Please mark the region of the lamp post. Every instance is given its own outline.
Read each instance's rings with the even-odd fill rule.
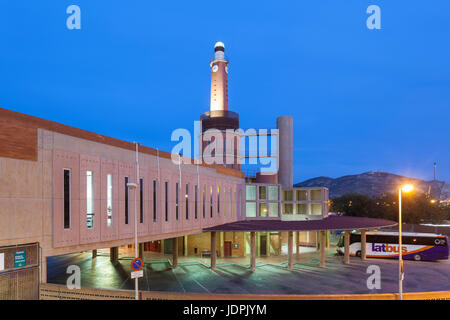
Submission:
[[[398,218],[399,232],[399,244],[398,248],[399,254],[399,270],[398,268],[399,276],[399,300],[402,300],[403,292],[403,280],[404,276],[403,267],[402,246],[402,195],[402,191],[406,193],[407,193],[413,190],[413,186],[411,184],[407,184],[399,188],[398,192],[399,196],[399,214]]]
[[[134,189],[135,190],[134,195],[134,240],[135,254],[135,258],[138,258],[138,251],[137,230],[137,189],[139,178],[139,172],[138,151],[138,145],[136,142],[136,183],[127,183],[127,187],[130,189]],[[135,299],[137,300],[139,299],[138,290],[138,282],[139,278],[137,276],[135,279]]]

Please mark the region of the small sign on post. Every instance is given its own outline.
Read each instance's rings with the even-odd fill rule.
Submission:
[[[143,277],[143,270],[139,270],[141,271],[132,271],[131,274],[131,279],[139,278]]]
[[[131,263],[131,268],[135,271],[140,271],[142,269],[143,265],[143,260],[140,258],[134,258]]]
[[[25,250],[21,250],[19,251],[15,251],[14,254],[14,268],[18,268],[23,267],[26,265],[26,252]]]

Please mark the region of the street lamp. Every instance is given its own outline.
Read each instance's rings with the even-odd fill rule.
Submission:
[[[130,189],[134,189],[134,240],[135,254],[135,258],[138,258],[138,251],[137,230],[137,190],[139,178],[139,170],[138,149],[138,143],[135,143],[136,147],[136,183],[127,183],[127,187]],[[139,278],[137,276],[135,279],[135,299],[137,300],[139,299],[138,288],[138,282]]]
[[[402,247],[402,196],[402,192],[408,193],[414,189],[413,185],[409,184],[405,184],[401,188],[400,187],[398,192],[399,196],[399,215],[398,219],[399,231],[399,244],[398,248],[399,254],[399,299],[402,300],[403,288],[403,281],[404,275],[403,268]]]

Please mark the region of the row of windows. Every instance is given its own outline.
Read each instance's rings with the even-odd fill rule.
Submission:
[[[256,201],[257,199],[257,188],[258,190],[258,198],[261,200],[278,201],[279,199],[279,187],[275,185],[271,186],[262,186],[250,185],[246,185],[246,200],[249,201]]]
[[[64,212],[63,222],[65,230],[71,228],[71,169],[64,169],[63,178],[63,200]],[[92,171],[86,171],[86,228],[94,228],[94,176]],[[107,197],[106,201],[107,225],[109,227],[113,225],[113,178],[112,174],[107,174],[106,178],[107,182]],[[215,196],[217,203],[217,215],[221,214],[221,203],[220,199],[221,193],[220,187],[217,187],[217,194],[213,195],[213,187],[209,186],[209,215],[212,219],[214,215],[213,205]],[[232,217],[236,214],[235,207],[231,205],[236,202],[236,194],[232,192],[232,188],[227,189],[223,189],[222,193],[225,198],[223,211],[225,217],[227,210],[226,205],[229,203]],[[129,225],[129,189],[128,185],[129,181],[129,177],[124,177],[124,201],[125,205],[124,214],[124,223]],[[144,224],[144,179],[141,178],[139,182],[139,222]],[[170,194],[169,181],[164,181],[164,220],[169,222],[169,202]],[[158,220],[157,200],[158,184],[157,180],[153,180],[153,191],[152,195],[153,201],[152,215],[155,222]],[[175,219],[180,220],[180,186],[178,182],[175,185]],[[189,184],[185,184],[185,219],[189,220]],[[194,185],[194,218],[198,220],[198,185]],[[207,186],[203,184],[202,197],[203,208],[202,213],[203,218],[206,218],[207,207],[206,209]],[[239,203],[241,200],[241,194],[239,193]]]

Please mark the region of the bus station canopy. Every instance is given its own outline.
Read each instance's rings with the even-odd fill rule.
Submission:
[[[264,232],[301,231],[314,231],[337,230],[347,230],[368,229],[394,226],[398,224],[393,221],[389,220],[360,217],[338,216],[330,216],[324,219],[312,220],[290,221],[276,220],[268,218],[238,221],[203,229],[206,232]]]

